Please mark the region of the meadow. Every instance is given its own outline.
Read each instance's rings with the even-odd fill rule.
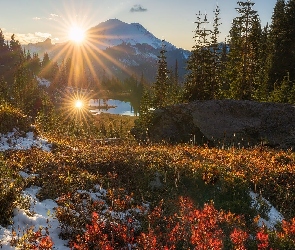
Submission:
[[[0,194],[0,225],[7,228],[12,222],[17,208],[22,210],[29,216],[34,216],[28,201],[22,195],[23,191],[31,187],[39,187],[36,196],[39,201],[54,200],[57,205],[51,213],[59,221],[60,229],[59,237],[67,242],[67,249],[295,249],[295,153],[291,151],[281,151],[259,146],[251,148],[210,148],[202,145],[180,144],[175,145],[146,143],[133,140],[128,131],[136,118],[116,116],[95,117],[98,129],[92,136],[58,133],[59,130],[43,129],[37,125],[35,133],[48,139],[52,149],[47,151],[35,146],[25,150],[10,149],[0,152],[0,180],[2,188]],[[57,249],[48,229],[35,226],[24,229],[22,234],[18,236],[16,228],[12,235],[11,246],[20,249]],[[284,219],[275,224],[268,224],[270,207],[269,203],[283,215]],[[103,126],[106,131],[105,138],[109,137],[107,133],[117,131],[116,136],[124,139],[113,141],[100,140],[98,134]],[[253,204],[253,194],[257,195],[257,202]],[[24,173],[29,177],[24,179]]]

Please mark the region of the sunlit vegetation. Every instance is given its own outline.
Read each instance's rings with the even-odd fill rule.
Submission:
[[[89,139],[82,134],[53,141],[54,146],[51,152],[45,152],[35,148],[27,151],[7,151],[1,155],[1,181],[3,188],[0,199],[6,203],[1,202],[2,226],[10,222],[12,210],[19,202],[20,191],[31,185],[42,187],[38,195],[39,200],[57,199],[59,206],[55,213],[62,225],[62,237],[69,240],[73,249],[89,249],[92,245],[107,246],[111,249],[124,249],[128,246],[134,249],[216,249],[264,249],[268,246],[277,249],[292,249],[295,245],[294,233],[295,199],[295,177],[294,172],[295,156],[293,152],[278,151],[260,147],[249,149],[238,149],[234,148],[222,149],[203,147],[186,144],[172,146],[160,144],[143,144],[127,141],[112,143]],[[251,207],[250,190],[260,194],[271,202],[287,219],[273,231],[263,227],[258,227],[256,223],[258,219],[268,209],[263,207],[258,211]],[[100,188],[107,191],[100,196],[105,198],[100,202],[93,199],[88,192],[99,192]],[[47,235],[40,235],[36,232],[30,232],[32,239],[42,236],[43,244],[51,244]],[[20,170],[37,175],[23,180],[19,174]],[[110,214],[129,211],[128,216],[120,219]],[[160,185],[153,185],[156,176],[160,177]],[[58,136],[51,136],[52,140]],[[107,215],[101,211],[108,211]]]
[[[13,131],[13,129],[18,129],[21,131],[28,131],[30,128],[31,122],[30,124],[30,119],[20,110],[14,107],[7,103],[4,102],[0,104],[0,122],[1,120],[0,127],[0,133],[5,133]]]
[[[0,153],[0,224],[4,226],[11,224],[14,208],[28,205],[21,197],[21,191],[33,185],[41,188],[37,195],[40,200],[55,199],[58,205],[54,213],[61,224],[61,237],[68,240],[71,249],[270,249],[295,249],[295,152],[275,150],[260,146],[249,148],[212,148],[185,143],[173,145],[152,143],[148,140],[136,142],[130,134],[137,117],[103,114],[94,116],[80,103],[73,103],[77,98],[70,98],[67,106],[62,101],[66,84],[80,82],[80,86],[122,97],[145,96],[141,101],[140,123],[146,133],[146,124],[153,121],[151,110],[180,102],[183,94],[185,100],[224,98],[246,99],[295,103],[293,99],[294,89],[294,70],[282,69],[277,79],[273,68],[281,61],[269,53],[280,41],[273,41],[266,51],[270,58],[255,50],[256,38],[263,35],[276,38],[276,29],[262,31],[251,1],[239,2],[241,18],[235,19],[231,30],[231,53],[217,54],[217,40],[219,21],[219,8],[215,9],[214,33],[205,34],[201,28],[195,32],[196,43],[188,64],[189,74],[183,89],[178,84],[176,71],[174,76],[167,68],[165,45],[160,52],[156,82],[148,88],[143,76],[139,82],[133,75],[124,81],[103,76],[100,80],[89,62],[91,77],[82,68],[75,72],[77,54],[73,54],[73,59],[67,59],[59,65],[45,53],[41,63],[39,56],[22,50],[20,45],[12,35],[10,43],[5,43],[3,34],[0,29],[0,46],[7,56],[2,58],[4,67],[8,72],[6,77],[0,80],[0,133],[4,134],[15,129],[20,133],[33,129],[35,134],[48,139],[52,146],[50,153],[34,147],[29,150],[8,150]],[[14,238],[11,244],[22,249],[53,249],[53,243],[47,231],[28,229],[22,239]],[[257,224],[260,216],[266,216],[269,208],[262,198],[266,199],[282,213],[285,219],[272,229]],[[251,190],[260,196],[260,207],[252,207]],[[36,75],[50,80],[51,84],[47,89],[38,84]],[[282,14],[289,14],[294,5],[282,6]],[[196,23],[201,26],[207,23],[206,17],[200,15]],[[252,25],[250,30],[240,31],[250,19]],[[22,178],[20,171],[31,174],[29,178]],[[69,48],[65,52],[68,56],[73,51]],[[291,94],[284,100],[284,92]],[[292,25],[285,32],[289,35]],[[226,64],[221,66],[222,58]],[[293,25],[291,18],[288,23]],[[138,99],[133,101],[138,104]]]

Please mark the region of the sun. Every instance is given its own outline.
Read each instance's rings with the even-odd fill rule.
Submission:
[[[75,106],[76,108],[81,109],[83,106],[83,102],[80,100],[76,100],[75,102]]]
[[[84,41],[85,37],[85,32],[81,27],[77,26],[72,26],[74,27],[71,27],[69,31],[68,36],[71,41],[73,41],[77,43],[82,43]]]

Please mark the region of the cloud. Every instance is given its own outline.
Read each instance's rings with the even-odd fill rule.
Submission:
[[[51,13],[50,16],[53,18],[59,17],[59,15]]]
[[[51,13],[49,18],[45,18],[48,20],[52,20],[56,21],[59,16],[59,15]]]
[[[51,13],[49,16],[50,17],[37,17],[37,16],[32,18],[32,19],[37,21],[40,20],[50,20],[57,21],[57,20],[59,17],[59,15]]]
[[[130,10],[130,12],[146,12],[147,10],[148,9],[144,8],[140,5],[134,5]]]
[[[43,42],[46,38],[50,38],[53,36],[49,33],[36,32],[34,33],[28,33],[24,34],[20,33],[15,33],[15,39],[19,41],[22,44],[27,44],[32,43]],[[12,33],[6,32],[8,33],[4,33],[4,36],[6,40],[10,41],[11,37],[13,33]],[[55,38],[54,40],[59,40]]]

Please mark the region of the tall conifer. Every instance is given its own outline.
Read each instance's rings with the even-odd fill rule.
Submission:
[[[285,0],[277,0],[273,13],[272,18],[270,34],[271,50],[272,51],[271,55],[271,65],[269,73],[269,87],[272,92],[276,87],[280,87],[281,82],[286,74],[287,70],[287,60],[289,52],[288,44],[286,38],[287,29],[286,25]]]
[[[256,50],[255,39],[259,39],[260,35],[258,31],[260,23],[257,11],[253,10],[254,3],[250,0],[244,2],[240,1],[236,3],[240,6],[236,9],[239,15],[233,20],[230,32],[230,50],[228,58],[227,70],[227,74],[230,86],[230,97],[237,99],[252,99],[254,91],[254,80],[256,72],[252,69],[257,63],[257,54]]]

